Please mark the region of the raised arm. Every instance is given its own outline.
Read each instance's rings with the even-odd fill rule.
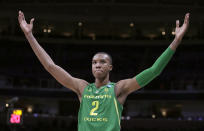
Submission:
[[[19,11],[18,21],[19,21],[20,26],[26,37],[32,49],[39,60],[46,70],[60,83],[64,86],[72,90],[77,93],[78,96],[80,96],[82,92],[84,87],[88,84],[86,81],[76,78],[73,77],[63,69],[54,63],[52,59],[50,57],[45,51],[39,44],[33,35],[32,31],[34,18],[31,19],[29,25],[26,21],[23,12]]]
[[[182,26],[180,28],[179,25],[179,20],[176,21],[175,38],[171,44],[170,45],[155,62],[151,67],[145,70],[140,73],[135,77],[130,79],[122,80],[117,83],[116,94],[118,97],[119,95],[118,100],[122,103],[124,102],[128,94],[146,85],[150,82],[161,73],[172,57],[176,49],[181,42],[182,39],[188,28],[189,24],[189,14],[188,12],[185,16],[184,22]]]

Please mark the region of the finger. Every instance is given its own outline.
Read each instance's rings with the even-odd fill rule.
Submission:
[[[189,19],[190,13],[187,13],[185,16],[184,23],[187,24],[189,23]]]
[[[18,14],[20,15],[21,11],[19,10]]]
[[[23,12],[21,10],[21,15],[23,20],[25,20],[25,17]]]
[[[24,15],[22,11],[19,11],[19,15],[22,19],[22,20],[26,19],[24,17]]]
[[[176,28],[179,28],[179,22],[180,24],[179,20],[176,20]]]
[[[19,10],[18,14],[20,15],[21,11]]]
[[[19,11],[19,15],[22,19],[22,13],[23,12]]]
[[[18,18],[19,24],[22,20],[22,18],[21,11],[20,10],[18,14]]]
[[[30,21],[30,24],[33,25],[34,18],[33,17]]]

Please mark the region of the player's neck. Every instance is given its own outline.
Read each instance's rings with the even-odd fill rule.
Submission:
[[[107,77],[99,79],[100,78],[96,78],[95,81],[95,85],[98,89],[99,88],[102,86],[106,85],[110,82],[109,77],[108,75]]]

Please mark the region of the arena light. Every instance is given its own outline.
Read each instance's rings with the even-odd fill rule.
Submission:
[[[126,119],[129,120],[132,118],[129,116],[127,116]]]
[[[33,111],[33,107],[32,106],[28,106],[27,108],[27,112],[30,113],[34,112]]]
[[[134,27],[134,23],[132,21],[129,25],[130,27]]]
[[[7,123],[10,125],[22,125],[23,123],[23,110],[22,109],[12,108],[13,109],[9,109],[8,112]]]
[[[123,120],[126,118],[123,116],[120,118]]]
[[[166,117],[167,115],[167,110],[165,109],[161,109],[161,113],[163,117]]]
[[[84,25],[83,24],[82,22],[78,22],[78,26],[80,27]]]
[[[5,106],[8,107],[9,107],[9,104],[7,102]]]
[[[44,27],[43,32],[46,33],[47,31],[46,27],[45,29]]]
[[[152,114],[152,118],[155,119],[156,117],[156,115],[154,114]]]
[[[51,33],[51,29],[48,29],[47,32],[50,33]]]

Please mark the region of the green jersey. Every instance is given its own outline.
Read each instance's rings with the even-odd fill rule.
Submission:
[[[110,83],[106,85],[99,88],[96,88],[95,84],[93,83],[94,84],[90,84],[84,89],[81,102],[79,111],[78,116],[78,131],[120,131],[120,125],[121,115],[123,107],[122,106],[118,101],[115,95],[114,89],[115,85],[115,83]]]

